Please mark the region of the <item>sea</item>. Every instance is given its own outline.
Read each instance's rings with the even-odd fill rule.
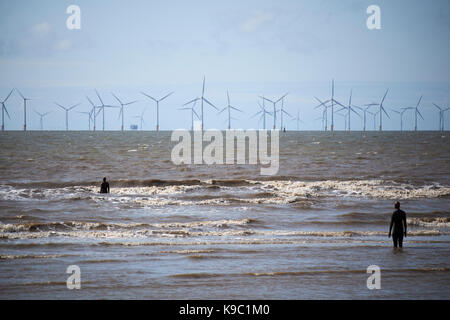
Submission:
[[[177,141],[172,141],[170,131],[95,131],[9,131],[0,133],[0,299],[283,299],[450,299],[450,132],[342,132],[297,131],[279,132],[279,170],[274,176],[261,175],[261,164],[174,164],[170,155]],[[390,219],[397,200],[407,215],[408,231],[402,249],[395,249],[388,235]],[[109,180],[111,193],[98,193],[104,176]]]

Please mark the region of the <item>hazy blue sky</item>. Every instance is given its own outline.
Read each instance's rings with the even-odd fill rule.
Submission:
[[[113,103],[111,89],[125,100],[141,100],[127,109],[126,125],[139,122],[133,118],[145,108],[146,130],[155,127],[155,107],[138,92],[144,91],[159,97],[171,91],[176,92],[161,105],[161,129],[189,127],[189,113],[177,111],[178,106],[200,95],[203,74],[207,77],[206,97],[221,108],[226,104],[226,89],[230,90],[232,103],[246,112],[236,126],[246,128],[258,126],[257,118],[248,119],[257,111],[257,95],[264,94],[271,98],[289,91],[285,109],[294,115],[299,108],[305,122],[302,127],[306,129],[320,129],[321,121],[313,121],[322,114],[313,108],[316,104],[313,97],[328,98],[332,76],[336,79],[336,96],[343,103],[348,101],[349,91],[353,88],[355,105],[380,100],[387,87],[391,88],[385,104],[389,108],[412,107],[422,93],[424,97],[422,104],[425,121],[418,126],[425,129],[437,129],[438,115],[430,103],[434,102],[448,106],[450,85],[450,1],[382,0],[238,1],[58,1],[48,0],[22,1],[2,0],[0,4],[0,99],[4,98],[12,87],[18,87],[26,95],[36,99],[29,102],[28,129],[39,128],[39,119],[31,110],[45,111],[53,110],[44,123],[48,129],[64,129],[64,113],[51,104],[55,101],[69,105],[82,102],[76,111],[87,111],[89,106],[84,96],[89,95],[94,99],[94,88],[98,88],[107,103]],[[7,103],[12,120],[6,120],[7,129],[21,129],[23,121],[22,101],[15,93]],[[66,8],[73,3],[81,7],[81,30],[67,30],[66,25]],[[381,30],[368,30],[366,9],[371,3],[381,7]],[[225,115],[217,117],[212,110],[207,110],[205,126],[224,128]],[[73,112],[70,125],[72,129],[85,129],[87,124],[83,115]],[[120,129],[116,110],[107,110],[107,129]],[[399,122],[396,115],[391,113],[391,119],[385,122],[386,129],[395,129]],[[412,127],[412,113],[405,118],[405,128]],[[362,128],[361,121],[354,118],[354,129]],[[446,126],[450,129],[450,111],[446,116]],[[340,116],[336,128],[343,128]],[[287,127],[296,128],[292,121]]]

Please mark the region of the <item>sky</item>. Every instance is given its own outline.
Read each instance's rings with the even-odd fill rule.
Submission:
[[[382,0],[236,1],[149,1],[73,0],[69,1],[35,0],[1,0],[0,5],[0,100],[4,99],[12,88],[17,88],[29,98],[27,120],[29,129],[39,129],[39,117],[35,112],[51,112],[44,120],[45,129],[65,130],[65,113],[54,102],[67,106],[82,103],[69,114],[69,129],[87,130],[87,117],[80,113],[90,109],[86,96],[98,103],[94,89],[98,90],[106,104],[116,104],[111,91],[125,101],[140,100],[125,108],[125,126],[140,123],[136,117],[144,110],[145,130],[153,130],[156,122],[155,104],[140,93],[142,91],[159,98],[172,91],[176,92],[160,104],[160,129],[190,128],[190,113],[178,109],[186,102],[200,95],[203,77],[207,77],[205,97],[220,109],[227,105],[226,92],[230,91],[231,103],[244,111],[233,125],[239,128],[260,128],[258,117],[252,117],[258,110],[259,94],[274,99],[288,92],[285,102],[285,110],[293,116],[300,112],[301,128],[307,130],[321,130],[320,111],[314,98],[328,99],[331,93],[331,78],[335,79],[336,99],[346,105],[353,89],[352,104],[359,105],[380,101],[385,91],[390,88],[384,104],[390,116],[382,121],[386,130],[399,130],[399,117],[389,110],[415,106],[422,94],[421,111],[425,119],[419,122],[419,129],[436,131],[439,121],[437,109],[432,103],[450,107],[450,43],[448,39],[450,28],[450,2],[446,0],[423,1],[413,0]],[[7,130],[20,130],[23,126],[23,102],[15,91],[6,104],[11,119],[5,118]],[[226,115],[205,107],[205,127],[223,129],[226,125]],[[381,12],[381,30],[369,30],[365,22],[369,16],[366,11],[369,5],[379,5]],[[65,11],[72,4],[81,8],[81,30],[69,30],[66,25],[69,14]],[[121,129],[117,110],[106,110],[106,130]],[[405,129],[412,129],[413,113],[407,112],[404,119]],[[354,114],[352,129],[362,129],[362,121]],[[344,129],[344,119],[336,115],[335,129]],[[287,129],[295,129],[297,124],[285,115]],[[445,126],[450,129],[450,110],[445,115]],[[102,126],[100,117],[96,127]]]

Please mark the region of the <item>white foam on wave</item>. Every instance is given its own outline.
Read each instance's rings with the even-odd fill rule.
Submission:
[[[424,227],[437,227],[450,228],[450,218],[439,217],[433,218],[429,218],[426,217],[422,218],[409,218],[407,223]]]
[[[4,185],[0,186],[0,200],[10,200],[14,201],[29,200],[92,200],[98,202],[110,201],[119,204],[135,204],[139,206],[164,206],[175,205],[179,206],[192,205],[227,205],[234,202],[253,204],[286,204],[310,200],[311,198],[328,197],[355,197],[390,199],[436,198],[450,195],[450,187],[435,184],[422,186],[396,183],[392,181],[378,180],[350,180],[342,181],[336,180],[314,181],[263,181],[243,180],[243,185],[230,186],[222,185],[215,185],[213,180],[209,180],[197,185],[185,185],[181,184],[158,186],[121,187],[112,187],[110,195],[98,194],[98,186],[77,186],[61,188],[16,188]],[[209,189],[214,184],[214,193]],[[209,195],[203,199],[201,195]],[[230,195],[235,195],[233,199]]]

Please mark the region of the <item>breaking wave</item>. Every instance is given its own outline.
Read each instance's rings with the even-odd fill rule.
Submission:
[[[63,183],[46,182],[21,184],[0,185],[0,200],[20,201],[24,200],[75,201],[85,200],[98,202],[105,200],[123,204],[127,203],[138,206],[197,205],[226,205],[236,203],[265,204],[278,204],[305,203],[321,197],[356,197],[390,199],[436,198],[450,196],[450,187],[435,184],[419,186],[391,181],[377,180],[353,180],[341,181],[337,180],[307,181],[272,180],[262,181],[235,179],[227,180],[156,180],[119,180],[111,183],[111,195],[98,194],[98,186],[91,182]]]

